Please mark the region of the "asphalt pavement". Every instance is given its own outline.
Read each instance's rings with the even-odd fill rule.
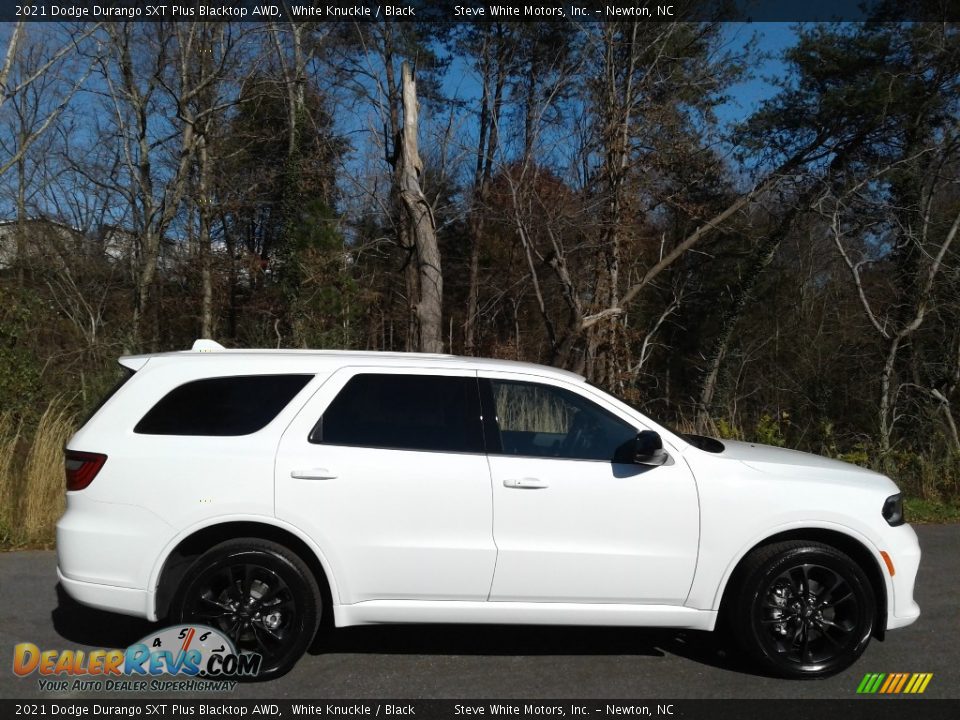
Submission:
[[[617,628],[557,628],[505,626],[368,626],[324,631],[309,654],[285,677],[270,682],[238,685],[230,694],[205,694],[207,698],[465,699],[556,698],[611,699],[642,698],[853,698],[864,673],[922,672],[934,674],[924,694],[913,699],[960,697],[960,525],[929,525],[916,527],[924,553],[915,594],[923,614],[911,627],[889,632],[884,642],[872,641],[863,657],[850,670],[820,681],[791,681],[761,676],[718,643],[711,633]],[[124,648],[158,627],[132,618],[87,609],[68,600],[57,587],[53,551],[0,552],[0,698],[72,698],[131,697],[123,693],[52,693],[39,690],[37,675],[19,679],[12,672],[13,646],[20,642],[31,642],[44,649]]]

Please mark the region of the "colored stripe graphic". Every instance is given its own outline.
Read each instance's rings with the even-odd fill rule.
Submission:
[[[881,687],[879,691],[882,694],[889,692],[891,686],[895,685],[899,679],[900,675],[895,673],[888,675],[886,680]]]
[[[933,673],[868,673],[863,677],[856,690],[857,694],[922,694],[933,677]]]
[[[897,685],[893,692],[898,693],[900,692],[908,679],[909,673],[903,673],[900,680]]]
[[[882,683],[886,677],[886,673],[877,673],[874,681],[871,685],[869,691],[871,693],[876,693],[879,689]]]
[[[875,687],[882,675],[878,673],[867,673],[864,677],[857,689],[857,693],[868,694],[875,692]]]

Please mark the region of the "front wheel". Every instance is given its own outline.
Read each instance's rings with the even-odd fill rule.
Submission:
[[[740,585],[735,589],[734,602],[730,609],[732,625],[741,646],[767,670],[777,675],[794,678],[813,678],[831,675],[848,667],[863,653],[869,642],[875,621],[876,607],[872,588],[863,570],[849,557],[835,548],[817,542],[791,541],[758,548],[745,560]]]
[[[223,542],[204,553],[187,571],[173,605],[174,613],[181,623],[194,623],[212,626],[231,639],[239,652],[259,653],[262,657],[259,675],[254,680],[271,679],[285,674],[305,652],[317,631],[321,613],[321,596],[312,573],[300,557],[281,545],[264,540],[249,538]]]

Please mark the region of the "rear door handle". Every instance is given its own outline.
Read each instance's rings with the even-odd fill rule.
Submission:
[[[326,468],[314,468],[306,470],[293,470],[290,472],[290,476],[295,479],[318,480],[325,480],[336,479],[337,475]]]
[[[548,487],[548,483],[537,478],[529,477],[514,479],[505,479],[503,482],[504,487],[514,489],[543,489]]]

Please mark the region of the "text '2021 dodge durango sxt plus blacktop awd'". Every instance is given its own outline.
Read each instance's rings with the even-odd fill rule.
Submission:
[[[882,474],[838,461],[779,448],[676,434],[570,372],[531,364],[441,355],[336,351],[226,350],[211,341],[197,341],[193,351],[122,357],[129,376],[67,444],[67,510],[57,526],[58,576],[69,596],[94,607],[156,620],[208,625],[232,639],[241,651],[262,654],[262,678],[287,672],[310,645],[325,612],[337,627],[377,623],[510,623],[671,627],[707,630],[725,627],[764,670],[788,677],[816,677],[836,672],[856,661],[872,636],[913,623],[920,613],[912,592],[921,554],[915,533],[904,521],[899,488]]]

